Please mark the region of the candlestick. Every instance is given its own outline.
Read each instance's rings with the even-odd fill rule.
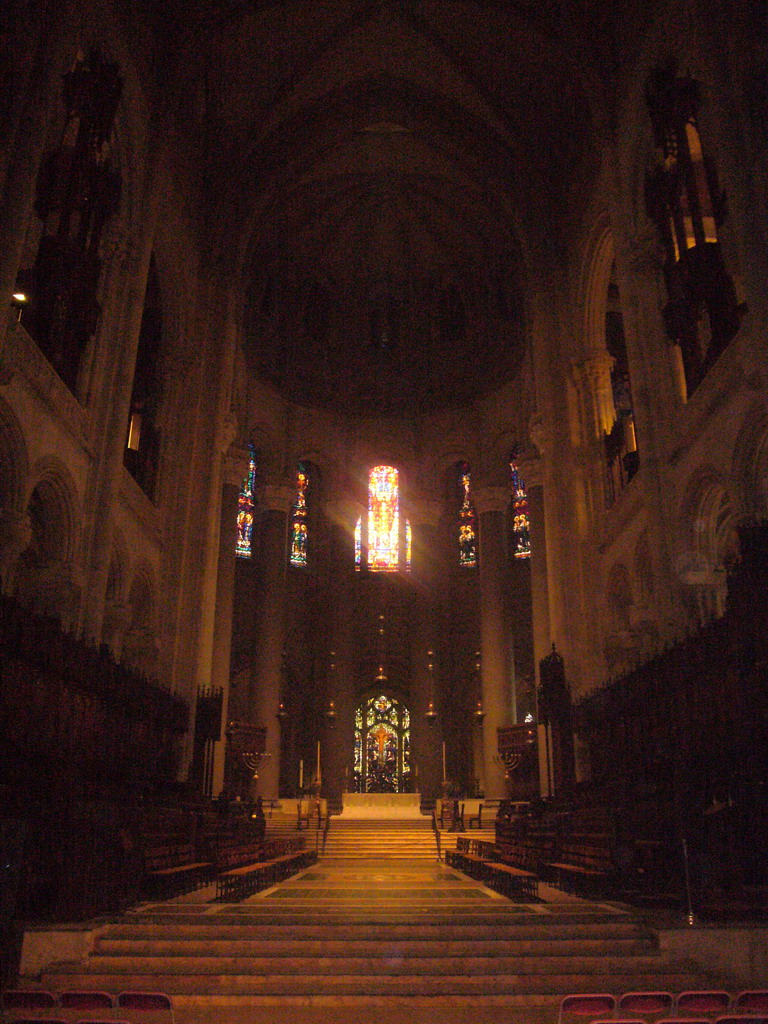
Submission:
[[[303,790],[303,775],[304,767],[303,760],[304,759],[300,760],[299,781],[299,790]]]
[[[318,739],[317,746],[317,781],[319,785],[321,781],[321,743]]]
[[[446,744],[444,740],[442,743],[442,759],[443,779],[443,783],[447,782],[446,765]]]

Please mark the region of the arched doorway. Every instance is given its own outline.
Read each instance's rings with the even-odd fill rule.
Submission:
[[[408,710],[398,699],[382,694],[365,700],[356,710],[354,757],[353,788],[354,792],[389,793],[409,792],[411,787],[410,740],[410,715]]]

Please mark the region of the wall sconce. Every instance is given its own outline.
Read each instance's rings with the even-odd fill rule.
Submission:
[[[24,308],[28,302],[28,296],[22,292],[17,292],[12,295],[11,307],[15,310],[17,322],[20,322],[22,318],[22,313]]]
[[[285,723],[289,716],[287,711],[284,706],[282,700],[279,704],[276,716],[281,725]]]
[[[337,713],[334,701],[330,701],[326,713],[326,718],[330,726],[335,725],[337,718]]]

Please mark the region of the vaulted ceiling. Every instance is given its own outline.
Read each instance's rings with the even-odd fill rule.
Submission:
[[[242,278],[248,353],[252,368],[298,402],[357,412],[398,413],[465,402],[489,392],[519,371],[524,347],[524,288],[532,253],[557,244],[556,226],[593,155],[590,95],[597,91],[559,3],[469,2],[465,0],[282,0],[200,0],[180,23],[179,74],[185,85],[185,117],[196,123],[212,244],[231,257]]]

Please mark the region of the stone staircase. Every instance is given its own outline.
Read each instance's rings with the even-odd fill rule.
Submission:
[[[242,904],[171,903],[146,906],[101,930],[85,963],[60,964],[39,979],[46,988],[88,987],[115,992],[133,988],[166,991],[174,998],[177,1024],[321,1024],[347,1024],[364,1019],[383,1024],[429,1022],[433,1024],[554,1024],[561,995],[575,991],[680,990],[704,984],[702,974],[690,963],[667,961],[660,956],[653,935],[634,916],[615,906],[578,901],[534,904],[513,904],[433,860],[429,865],[423,859],[379,860],[327,859],[293,879]]]

